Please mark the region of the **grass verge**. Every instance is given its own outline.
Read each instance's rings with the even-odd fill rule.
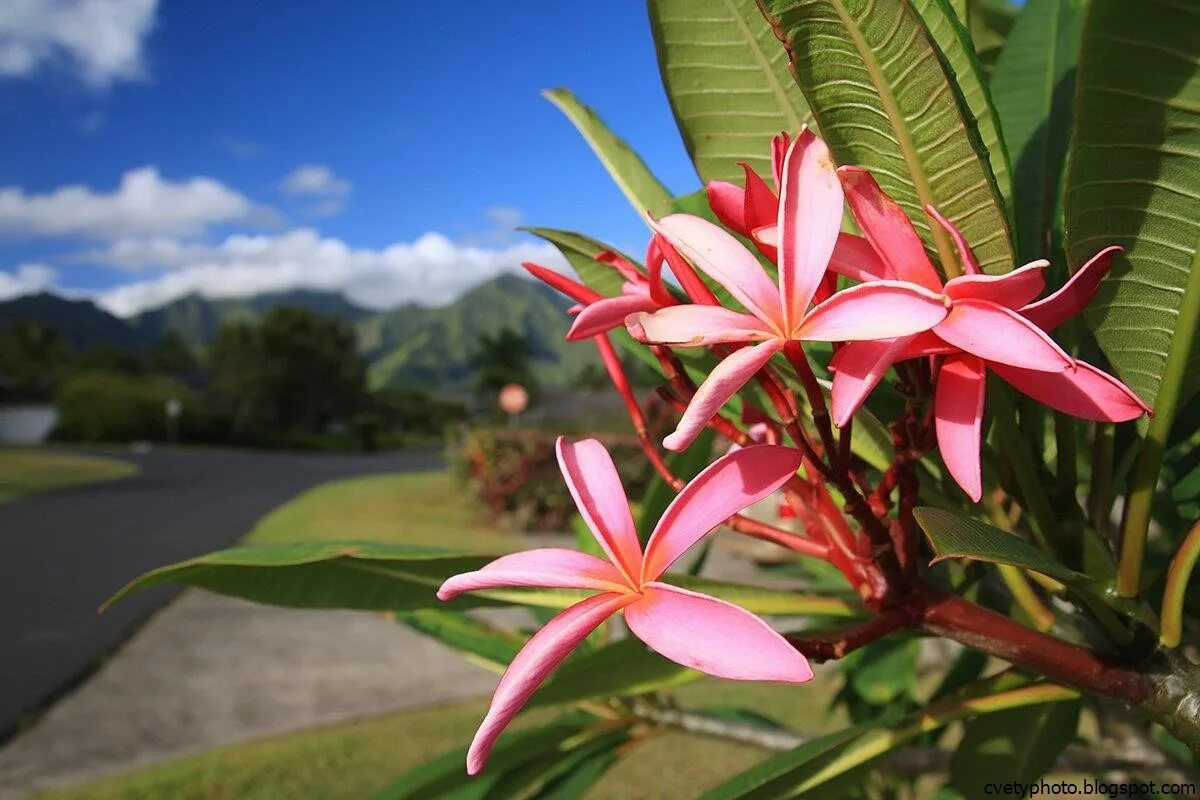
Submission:
[[[0,448],[0,504],[33,494],[122,478],[136,474],[139,470],[135,465],[118,459],[31,448]]]

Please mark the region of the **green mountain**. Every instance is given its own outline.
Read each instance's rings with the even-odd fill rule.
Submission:
[[[407,305],[360,320],[356,325],[361,349],[370,364],[369,377],[372,387],[419,385],[459,391],[470,389],[472,378],[471,363],[480,334],[493,334],[506,327],[522,333],[532,348],[536,375],[545,386],[565,385],[587,365],[600,363],[593,347],[563,341],[570,320],[565,313],[570,302],[545,285],[512,275],[502,275],[473,289],[452,304],[438,308]]]
[[[209,299],[192,294],[126,320],[114,316],[86,300],[69,300],[50,294],[31,295],[0,302],[0,328],[19,320],[32,320],[55,326],[76,351],[101,343],[137,352],[158,342],[167,330],[176,330],[197,353],[202,353],[224,323],[240,320],[254,321],[276,306],[298,306],[342,319],[356,327],[361,350],[369,363],[369,377],[372,388],[418,386],[450,392],[470,391],[473,383],[472,361],[480,334],[493,335],[508,326],[525,336],[533,352],[536,375],[545,386],[564,386],[589,364],[600,364],[595,349],[583,344],[568,345],[563,339],[569,325],[568,300],[542,284],[513,275],[502,275],[478,286],[450,305],[435,308],[411,304],[378,313],[359,307],[338,293],[300,290],[234,299]]]

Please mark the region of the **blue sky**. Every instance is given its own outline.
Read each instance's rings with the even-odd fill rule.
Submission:
[[[10,0],[0,12],[0,100],[7,116],[0,141],[0,297],[47,287],[95,296],[104,305],[125,315],[190,291],[227,295],[305,285],[344,290],[354,299],[379,306],[410,300],[439,303],[524,258],[550,257],[534,239],[506,232],[515,222],[581,229],[622,247],[640,248],[646,230],[572,127],[538,92],[559,85],[572,89],[636,147],[670,188],[682,191],[698,188],[656,72],[653,46],[642,0],[566,4],[527,0],[520,3],[240,2]]]

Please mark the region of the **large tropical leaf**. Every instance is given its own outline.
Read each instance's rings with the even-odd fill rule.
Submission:
[[[583,104],[567,89],[560,88],[546,91],[542,94],[564,113],[582,135],[631,204],[639,216],[648,211],[658,216],[668,212],[673,204],[672,195],[651,172],[639,155],[623,140],[611,132],[592,108]]]
[[[638,639],[630,637],[570,659],[555,671],[528,703],[529,708],[584,700],[601,697],[621,697],[641,694],[684,684],[702,678],[702,674],[679,665],[651,651]]]
[[[1085,21],[1077,75],[1076,119],[1067,174],[1065,203],[1068,262],[1075,270],[1107,243],[1124,245],[1127,253],[1115,259],[1111,276],[1103,283],[1086,317],[1102,348],[1123,380],[1154,406],[1171,346],[1191,347],[1191,359],[1179,400],[1184,401],[1200,387],[1200,348],[1192,346],[1192,337],[1178,344],[1177,323],[1200,231],[1200,5],[1179,0],[1093,0]]]
[[[770,175],[770,138],[781,131],[795,133],[812,118],[803,96],[788,73],[786,58],[753,0],[648,0],[648,10],[659,59],[660,73],[680,130],[698,173],[705,180],[741,181],[743,173],[737,162],[745,161],[764,175]]]
[[[981,64],[986,71],[993,68],[1019,15],[1017,9],[1007,0],[967,0],[967,26],[970,32],[974,49]]]
[[[944,56],[980,136],[1001,197],[1005,198],[1011,224],[1013,197],[1012,172],[1009,160],[1010,151],[1006,146],[1006,134],[1002,136],[1000,119],[989,92],[988,80],[973,48],[964,17],[945,0],[912,0],[913,5],[925,22],[936,46]],[[965,12],[965,0],[958,0],[964,7]]]
[[[790,54],[794,73],[837,160],[870,168],[883,188],[900,203],[950,276],[962,272],[948,234],[931,226],[923,210],[926,204],[935,205],[964,232],[985,270],[994,273],[1010,271],[1014,261],[1006,209],[973,115],[949,65],[964,58],[944,56],[923,19],[909,0],[882,3],[869,0],[762,0],[764,9]],[[953,50],[965,46],[958,35],[944,37],[943,47]]]
[[[1014,167],[1016,205],[1015,210],[1018,251],[1022,263],[1052,256],[1058,249],[1057,235],[1061,232],[1059,195],[1071,128],[1075,70],[1084,9],[1083,0],[1030,0],[1014,27],[992,75],[991,86],[993,100],[1003,127],[1004,135]]]

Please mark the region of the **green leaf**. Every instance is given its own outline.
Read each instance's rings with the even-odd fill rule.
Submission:
[[[785,796],[774,792],[777,782],[788,780],[800,769],[824,756],[837,747],[857,737],[868,725],[850,727],[841,731],[816,738],[794,749],[763,761],[751,769],[739,774],[703,795],[701,800],[748,800],[752,798],[763,798]]]
[[[1089,578],[1064,566],[1052,556],[1015,535],[977,520],[932,507],[919,507],[914,512],[918,522],[926,534],[936,554],[935,562],[950,558],[968,558],[991,563],[1007,564],[1039,572],[1067,584],[1090,580]]]
[[[618,730],[589,740],[563,754],[552,752],[508,772],[485,794],[485,800],[506,800],[533,796],[542,797],[541,792],[595,757],[608,755],[610,764],[614,749],[628,740],[628,731]]]
[[[1092,0],[1085,22],[1076,81],[1076,118],[1067,173],[1065,203],[1068,262],[1074,270],[1104,246],[1116,243],[1126,248],[1088,310],[1087,319],[1099,343],[1121,378],[1155,408],[1172,344],[1192,349],[1179,399],[1182,404],[1200,388],[1200,348],[1194,346],[1195,330],[1185,337],[1179,319],[1200,230],[1200,12],[1194,4],[1170,0]]]
[[[1074,79],[1084,8],[1082,0],[1030,0],[1017,22],[996,65],[991,82],[992,97],[1003,126],[1005,139],[1015,168],[1016,204],[1015,211],[1019,260],[1023,263],[1053,256],[1059,248],[1055,233],[1061,229],[1058,200],[1071,128]]]
[[[701,678],[702,674],[672,662],[648,649],[639,639],[629,637],[570,659],[554,672],[527,704],[527,708],[574,702],[599,697],[620,697],[636,695],[685,684]]]
[[[992,68],[1000,55],[1010,32],[1019,16],[1018,10],[1005,0],[968,0],[968,26],[975,51],[985,71]]]
[[[627,741],[627,737],[623,737],[604,742],[602,746],[587,749],[581,758],[575,759],[550,783],[541,791],[532,800],[577,800],[585,795],[588,791],[619,758],[618,747]]]
[[[505,771],[521,767],[546,754],[565,751],[564,743],[582,732],[596,720],[591,715],[576,713],[563,717],[550,724],[531,729],[508,732],[497,741],[488,761],[488,772],[475,778],[467,775],[465,770],[466,748],[456,748],[407,773],[372,796],[371,800],[424,800],[441,799],[476,782],[485,783],[485,792],[489,785],[494,785]]]
[[[917,638],[888,638],[864,648],[848,672],[848,680],[858,695],[872,704],[881,705],[911,695],[915,691],[920,643]]]
[[[975,53],[964,17],[958,14],[948,0],[911,0],[916,11],[921,15],[937,48],[945,58],[970,116],[974,121],[1001,198],[1005,200],[1008,218],[1011,226],[1013,197],[1012,170],[1009,160],[1010,149],[1006,147],[1007,133],[1002,138],[1000,116],[992,101],[987,77]],[[965,6],[965,0],[957,0],[961,5]]]
[[[651,172],[638,154],[622,139],[610,131],[592,108],[583,104],[566,88],[543,91],[543,96],[560,109],[582,135],[626,197],[640,216],[648,211],[657,217],[667,212],[673,204],[672,195]]]
[[[980,717],[966,723],[963,738],[951,758],[951,782],[967,796],[976,796],[980,787],[989,784],[1003,785],[1036,783],[1052,766],[1060,753],[1074,739],[1082,704],[1076,700],[1018,708]],[[996,794],[997,797],[1019,797],[1019,794]]]
[[[812,616],[846,618],[863,616],[866,612],[856,601],[831,597],[820,597],[798,594],[794,592],[732,583],[697,577],[674,574],[669,574],[661,580],[694,591],[710,595],[742,607],[756,614],[774,616]]]
[[[106,607],[133,592],[166,583],[184,584],[263,603],[301,608],[338,608],[398,611],[437,605],[435,590],[450,575],[477,569],[497,556],[464,554],[433,549],[366,542],[335,541],[238,547],[215,552],[148,572],[125,586],[106,603]],[[455,601],[459,606],[484,604],[482,600],[470,600],[465,604]]]
[[[884,190],[900,204],[936,254],[948,277],[962,273],[950,237],[924,215],[924,205],[933,204],[961,229],[987,272],[1009,272],[1014,259],[1005,204],[969,106],[948,65],[965,60],[963,54],[944,55],[909,0],[884,3],[865,0],[763,0],[762,7],[791,54],[793,71],[838,162],[870,168]],[[965,46],[961,36],[946,36],[943,45],[952,52]]]
[[[526,638],[507,631],[498,630],[482,623],[465,614],[454,610],[431,608],[397,614],[398,620],[415,630],[469,655],[472,660],[494,671],[503,671],[526,642]]]
[[[663,82],[680,130],[695,167],[704,181],[719,180],[741,182],[743,173],[737,162],[746,162],[764,176],[771,174],[770,138],[783,130],[796,134],[812,118],[803,96],[788,73],[787,60],[753,0],[717,0],[701,3],[690,0],[649,0],[648,9]]]
[[[639,537],[644,546],[666,509],[676,496],[676,491],[661,478],[656,472],[643,496],[637,528]],[[672,474],[685,481],[689,481],[708,465],[712,453],[714,432],[706,429],[697,439],[695,443],[682,452],[672,453],[667,456],[666,461],[671,470]]]

